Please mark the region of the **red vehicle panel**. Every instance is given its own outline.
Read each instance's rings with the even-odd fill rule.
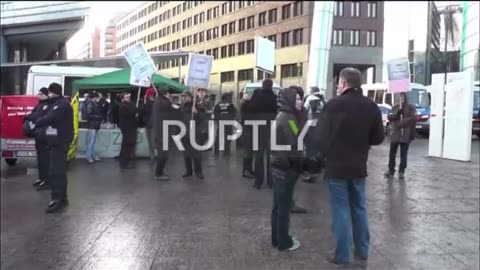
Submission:
[[[1,109],[1,130],[0,137],[3,139],[27,139],[23,134],[22,129],[23,121],[26,115],[28,115],[38,103],[38,96],[34,95],[15,95],[13,96],[2,96],[0,104]]]

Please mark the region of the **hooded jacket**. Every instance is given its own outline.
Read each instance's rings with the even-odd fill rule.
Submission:
[[[400,104],[395,105],[392,109],[392,113],[388,115],[388,119],[392,128],[392,133],[390,137],[391,142],[404,143],[410,143],[414,140],[415,136],[416,128],[416,110],[414,106],[409,104],[408,103],[407,97],[405,97],[405,101],[402,106],[403,110],[400,110]]]
[[[298,149],[298,137],[303,127],[302,122],[302,113],[297,111],[295,107],[297,93],[294,89],[288,88],[280,91],[278,104],[279,106],[279,111],[275,120],[276,127],[275,128],[276,144],[279,145],[289,146],[291,150],[284,150],[286,151],[272,149],[271,158],[271,164],[274,168],[285,171],[289,171],[297,173],[301,173],[303,168],[302,161],[304,152]]]

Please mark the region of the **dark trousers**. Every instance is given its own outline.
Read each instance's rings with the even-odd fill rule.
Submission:
[[[249,133],[244,130],[244,134],[242,136],[243,156],[243,162],[242,173],[246,172],[247,171],[253,174],[253,170],[252,166],[253,162],[253,149],[252,134]]]
[[[51,187],[51,200],[57,200],[61,201],[67,199],[67,156],[70,143],[58,143],[60,144],[51,145],[49,151],[49,158],[52,162],[49,163],[49,173],[48,182]]]
[[[48,183],[49,165],[49,148],[47,142],[41,142],[35,141],[35,143],[37,154],[38,177],[40,180],[45,181]]]
[[[290,248],[293,244],[292,238],[289,234],[290,216],[290,211],[292,203],[293,193],[294,187],[298,178],[298,174],[291,172],[284,171],[276,169],[272,169],[273,176],[274,196],[274,203],[271,218],[272,245],[276,247],[281,251]]]
[[[391,142],[390,146],[389,157],[389,170],[392,174],[393,173],[395,172],[396,162],[396,156],[398,147],[400,146],[400,163],[399,170],[400,172],[404,172],[407,167],[407,160],[409,145],[409,143],[407,143]]]
[[[136,129],[134,130],[122,130],[122,138],[121,149],[119,157],[120,167],[124,168],[128,166],[130,162],[135,155],[134,151],[135,151],[136,142],[137,138],[137,133]]]
[[[164,150],[161,146],[159,147],[157,147],[157,161],[155,171],[155,175],[157,176],[161,176],[165,174],[165,167],[168,160],[168,154],[169,154],[168,150]]]
[[[192,174],[193,170],[196,173],[202,173],[201,152],[193,148],[191,144],[189,139],[186,139],[182,141],[185,148],[184,155],[185,168],[187,173],[188,174]]]
[[[230,153],[230,149],[231,141],[227,141],[227,135],[231,135],[233,130],[233,127],[231,126],[225,126],[224,137],[224,144],[225,142],[224,150],[225,154],[229,154]],[[220,129],[217,121],[217,127],[216,131],[215,140],[214,150],[217,155],[219,152],[220,141],[219,132]]]
[[[267,181],[268,185],[272,186],[272,179],[270,161],[270,151],[269,147],[265,147],[267,148],[261,148],[257,151],[255,153],[255,185],[258,186],[262,186],[264,182],[265,172],[266,169],[267,178]],[[266,166],[265,163],[265,158],[266,160]]]

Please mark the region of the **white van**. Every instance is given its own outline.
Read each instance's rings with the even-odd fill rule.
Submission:
[[[28,73],[26,95],[36,95],[41,87],[47,87],[54,82],[59,83],[63,88],[63,95],[67,96],[71,96],[73,91],[72,87],[75,80],[111,72],[119,70],[119,68],[98,68],[94,67],[72,66],[65,66],[48,65],[44,66],[31,66]]]

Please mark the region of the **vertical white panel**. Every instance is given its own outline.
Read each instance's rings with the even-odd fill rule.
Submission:
[[[447,75],[446,96],[445,121],[444,146],[443,157],[445,158],[463,161],[470,161],[471,155],[472,123],[473,93],[473,75],[471,71],[465,71],[463,72],[451,73]]]
[[[428,155],[434,157],[442,157],[443,147],[443,121],[444,99],[444,74],[432,74],[431,99],[431,112],[430,119],[429,142],[429,146]]]
[[[323,90],[327,90],[327,77],[329,61],[329,55],[332,33],[332,29],[334,5],[334,1],[314,1],[314,10],[312,28],[310,50],[309,59],[307,87],[316,86]]]

